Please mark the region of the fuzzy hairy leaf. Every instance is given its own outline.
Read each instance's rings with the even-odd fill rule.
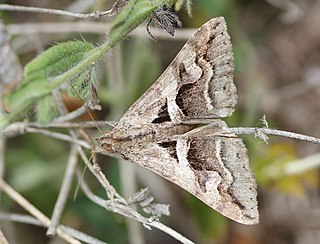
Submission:
[[[70,81],[70,86],[68,90],[69,95],[75,97],[82,99],[86,98],[91,91],[94,84],[96,73],[96,68],[94,64],[90,69],[83,72],[76,77]]]
[[[41,110],[40,108],[41,113],[36,113],[41,117],[40,121],[50,121],[44,118],[45,114],[50,114],[51,110],[48,105],[48,101],[51,101],[50,95],[56,87],[50,85],[51,80],[57,77],[76,65],[85,58],[87,52],[94,48],[92,44],[78,41],[71,41],[59,44],[52,47],[47,50],[27,64],[24,71],[24,79],[20,85],[16,90],[5,97],[5,101],[6,107],[9,111],[13,111],[26,104],[31,104],[36,102],[39,100],[43,100],[40,102]],[[80,82],[77,78],[82,79],[80,74],[71,80],[71,82]],[[46,98],[41,99],[44,95]],[[85,71],[81,72],[85,74]]]
[[[25,68],[24,75],[25,79],[24,79],[23,83],[30,82],[30,80],[34,80],[36,78],[45,78],[50,79],[55,77],[65,72],[78,63],[84,58],[86,53],[94,48],[94,46],[87,42],[73,41],[69,41],[54,46],[50,48],[31,61]]]
[[[58,112],[55,99],[54,100],[53,96],[48,95],[46,96],[38,102],[37,109],[37,121],[44,124],[49,122],[57,116],[58,116]]]

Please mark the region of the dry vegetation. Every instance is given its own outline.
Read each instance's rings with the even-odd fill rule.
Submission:
[[[234,115],[228,121],[229,126],[264,126],[259,121],[265,114],[270,127],[320,137],[320,0],[268,0],[262,1],[198,0],[193,2],[191,19],[183,9],[178,12],[183,24],[183,29],[177,31],[175,38],[171,38],[162,32],[151,30],[158,42],[150,41],[144,27],[140,28],[114,48],[99,64],[97,76],[99,97],[103,110],[91,113],[95,120],[117,120],[128,107],[158,76],[170,62],[193,30],[212,17],[223,15],[227,21],[235,50],[236,74],[239,102]],[[102,156],[96,160],[112,185],[127,199],[141,188],[148,187],[158,203],[170,204],[171,217],[161,217],[161,222],[197,243],[308,243],[316,243],[320,240],[319,146],[307,142],[277,137],[271,137],[268,145],[253,136],[245,136],[251,163],[256,175],[259,187],[259,208],[261,217],[260,224],[253,226],[240,225],[224,218],[179,188],[136,165]],[[54,243],[53,239],[45,237],[46,229],[32,224],[32,219],[25,220],[28,224],[17,223],[12,213],[27,214],[17,203],[13,195],[8,195],[13,189],[29,200],[30,204],[37,207],[42,213],[31,213],[47,227],[50,221],[40,214],[51,217],[61,187],[67,164],[79,166],[73,170],[81,172],[84,167],[81,158],[90,157],[91,145],[79,131],[71,132],[70,139],[75,136],[87,149],[87,156],[68,143],[42,135],[46,129],[26,128],[20,123],[15,135],[10,135],[10,139],[0,141],[1,175],[8,185],[1,183],[1,200],[0,227],[5,237],[12,243]],[[111,212],[123,207],[120,196],[117,205],[107,204],[107,211],[98,206],[101,200],[93,202],[86,197],[93,196],[84,185],[73,199],[79,181],[71,176],[75,172],[70,172],[64,179],[69,179],[71,188],[63,210],[61,223],[84,232],[104,242],[113,243],[177,243],[175,239],[157,229],[163,230],[173,236],[179,234],[165,231],[165,227],[146,223],[147,219],[137,215],[131,207],[119,212],[130,219]],[[53,43],[77,39],[99,44],[104,39],[110,18],[104,18],[91,22],[44,14],[2,11],[0,16],[4,24],[0,28],[0,48],[6,32],[13,52],[17,54],[22,67],[39,53],[46,49]],[[69,10],[75,12],[104,11],[112,6],[112,1],[50,1],[6,1],[7,4],[16,4]],[[22,79],[22,68],[12,64],[18,61],[0,50],[0,90],[5,91]],[[115,194],[106,181],[93,170],[100,181],[100,185],[88,170],[80,177],[97,195],[105,197],[105,189],[108,196]],[[93,129],[84,129],[92,139],[101,135],[91,117],[85,113],[78,122],[87,121]],[[69,112],[80,107],[79,114],[84,112],[81,101],[66,96],[62,98]],[[49,130],[54,132],[68,134],[67,130]],[[29,112],[25,118],[32,118],[33,114]],[[139,221],[153,229],[144,228]],[[98,124],[103,131],[109,128]],[[7,71],[14,70],[9,76]],[[56,237],[57,243],[62,240]]]

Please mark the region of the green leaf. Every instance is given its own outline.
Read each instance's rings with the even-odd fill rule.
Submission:
[[[53,119],[58,116],[59,112],[58,114],[57,106],[56,102],[53,96],[47,95],[41,100],[39,102],[37,106],[37,121],[44,124],[49,122]]]
[[[78,63],[83,60],[87,52],[93,49],[94,47],[93,45],[87,42],[73,41],[69,41],[54,46],[50,48],[34,59],[28,64],[25,68],[24,74],[25,78],[24,82],[28,82],[36,78],[44,78],[51,79],[65,72]]]
[[[75,78],[71,80],[70,88],[68,90],[69,95],[75,97],[82,99],[86,98],[91,91],[94,84],[96,73],[96,68],[94,64],[90,69],[86,71],[81,73],[80,75]]]
[[[3,99],[8,111],[16,111],[23,107],[28,107],[41,99],[40,108],[38,108],[38,120],[44,122],[49,122],[50,118],[44,118],[48,115],[52,113],[51,105],[47,102],[51,101],[51,93],[59,86],[51,86],[50,84],[53,79],[59,76],[78,64],[81,61],[85,58],[87,53],[94,48],[92,44],[78,41],[72,41],[68,42],[62,43],[52,47],[47,50],[27,64],[24,71],[24,79],[18,88]],[[79,82],[77,78],[81,78],[83,77],[78,75],[71,79],[71,82]]]

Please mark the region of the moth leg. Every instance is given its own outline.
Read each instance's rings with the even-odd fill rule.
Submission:
[[[181,138],[192,138],[213,139],[214,137],[229,138],[238,138],[235,134],[231,133],[228,127],[225,122],[219,119],[211,120],[211,123],[208,124],[194,129],[182,135]]]

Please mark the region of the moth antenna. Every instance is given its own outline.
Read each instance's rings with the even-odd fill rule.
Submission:
[[[89,160],[89,161],[93,163],[93,165],[97,164],[96,161],[96,151],[95,146],[92,139],[88,135],[83,129],[81,129],[79,130],[82,136],[86,138],[84,139],[90,142],[92,149],[91,154]],[[76,189],[73,196],[73,200],[77,200],[76,199],[80,186],[81,182],[83,179],[86,171],[88,167],[86,163],[84,168],[83,168],[80,180],[77,185]]]
[[[93,117],[90,111],[88,111],[88,114],[93,122],[94,122],[95,126],[98,130],[100,133],[100,134],[104,134],[103,133],[99,126],[96,122],[96,121]],[[92,142],[92,139],[89,140]]]
[[[84,176],[85,173],[87,169],[87,165],[86,164],[82,171],[80,181],[78,183],[73,196],[73,200],[75,201],[79,191],[81,182],[83,180]]]
[[[95,145],[91,137],[81,128],[79,130],[80,133],[89,144],[90,144],[92,151],[95,151]]]

